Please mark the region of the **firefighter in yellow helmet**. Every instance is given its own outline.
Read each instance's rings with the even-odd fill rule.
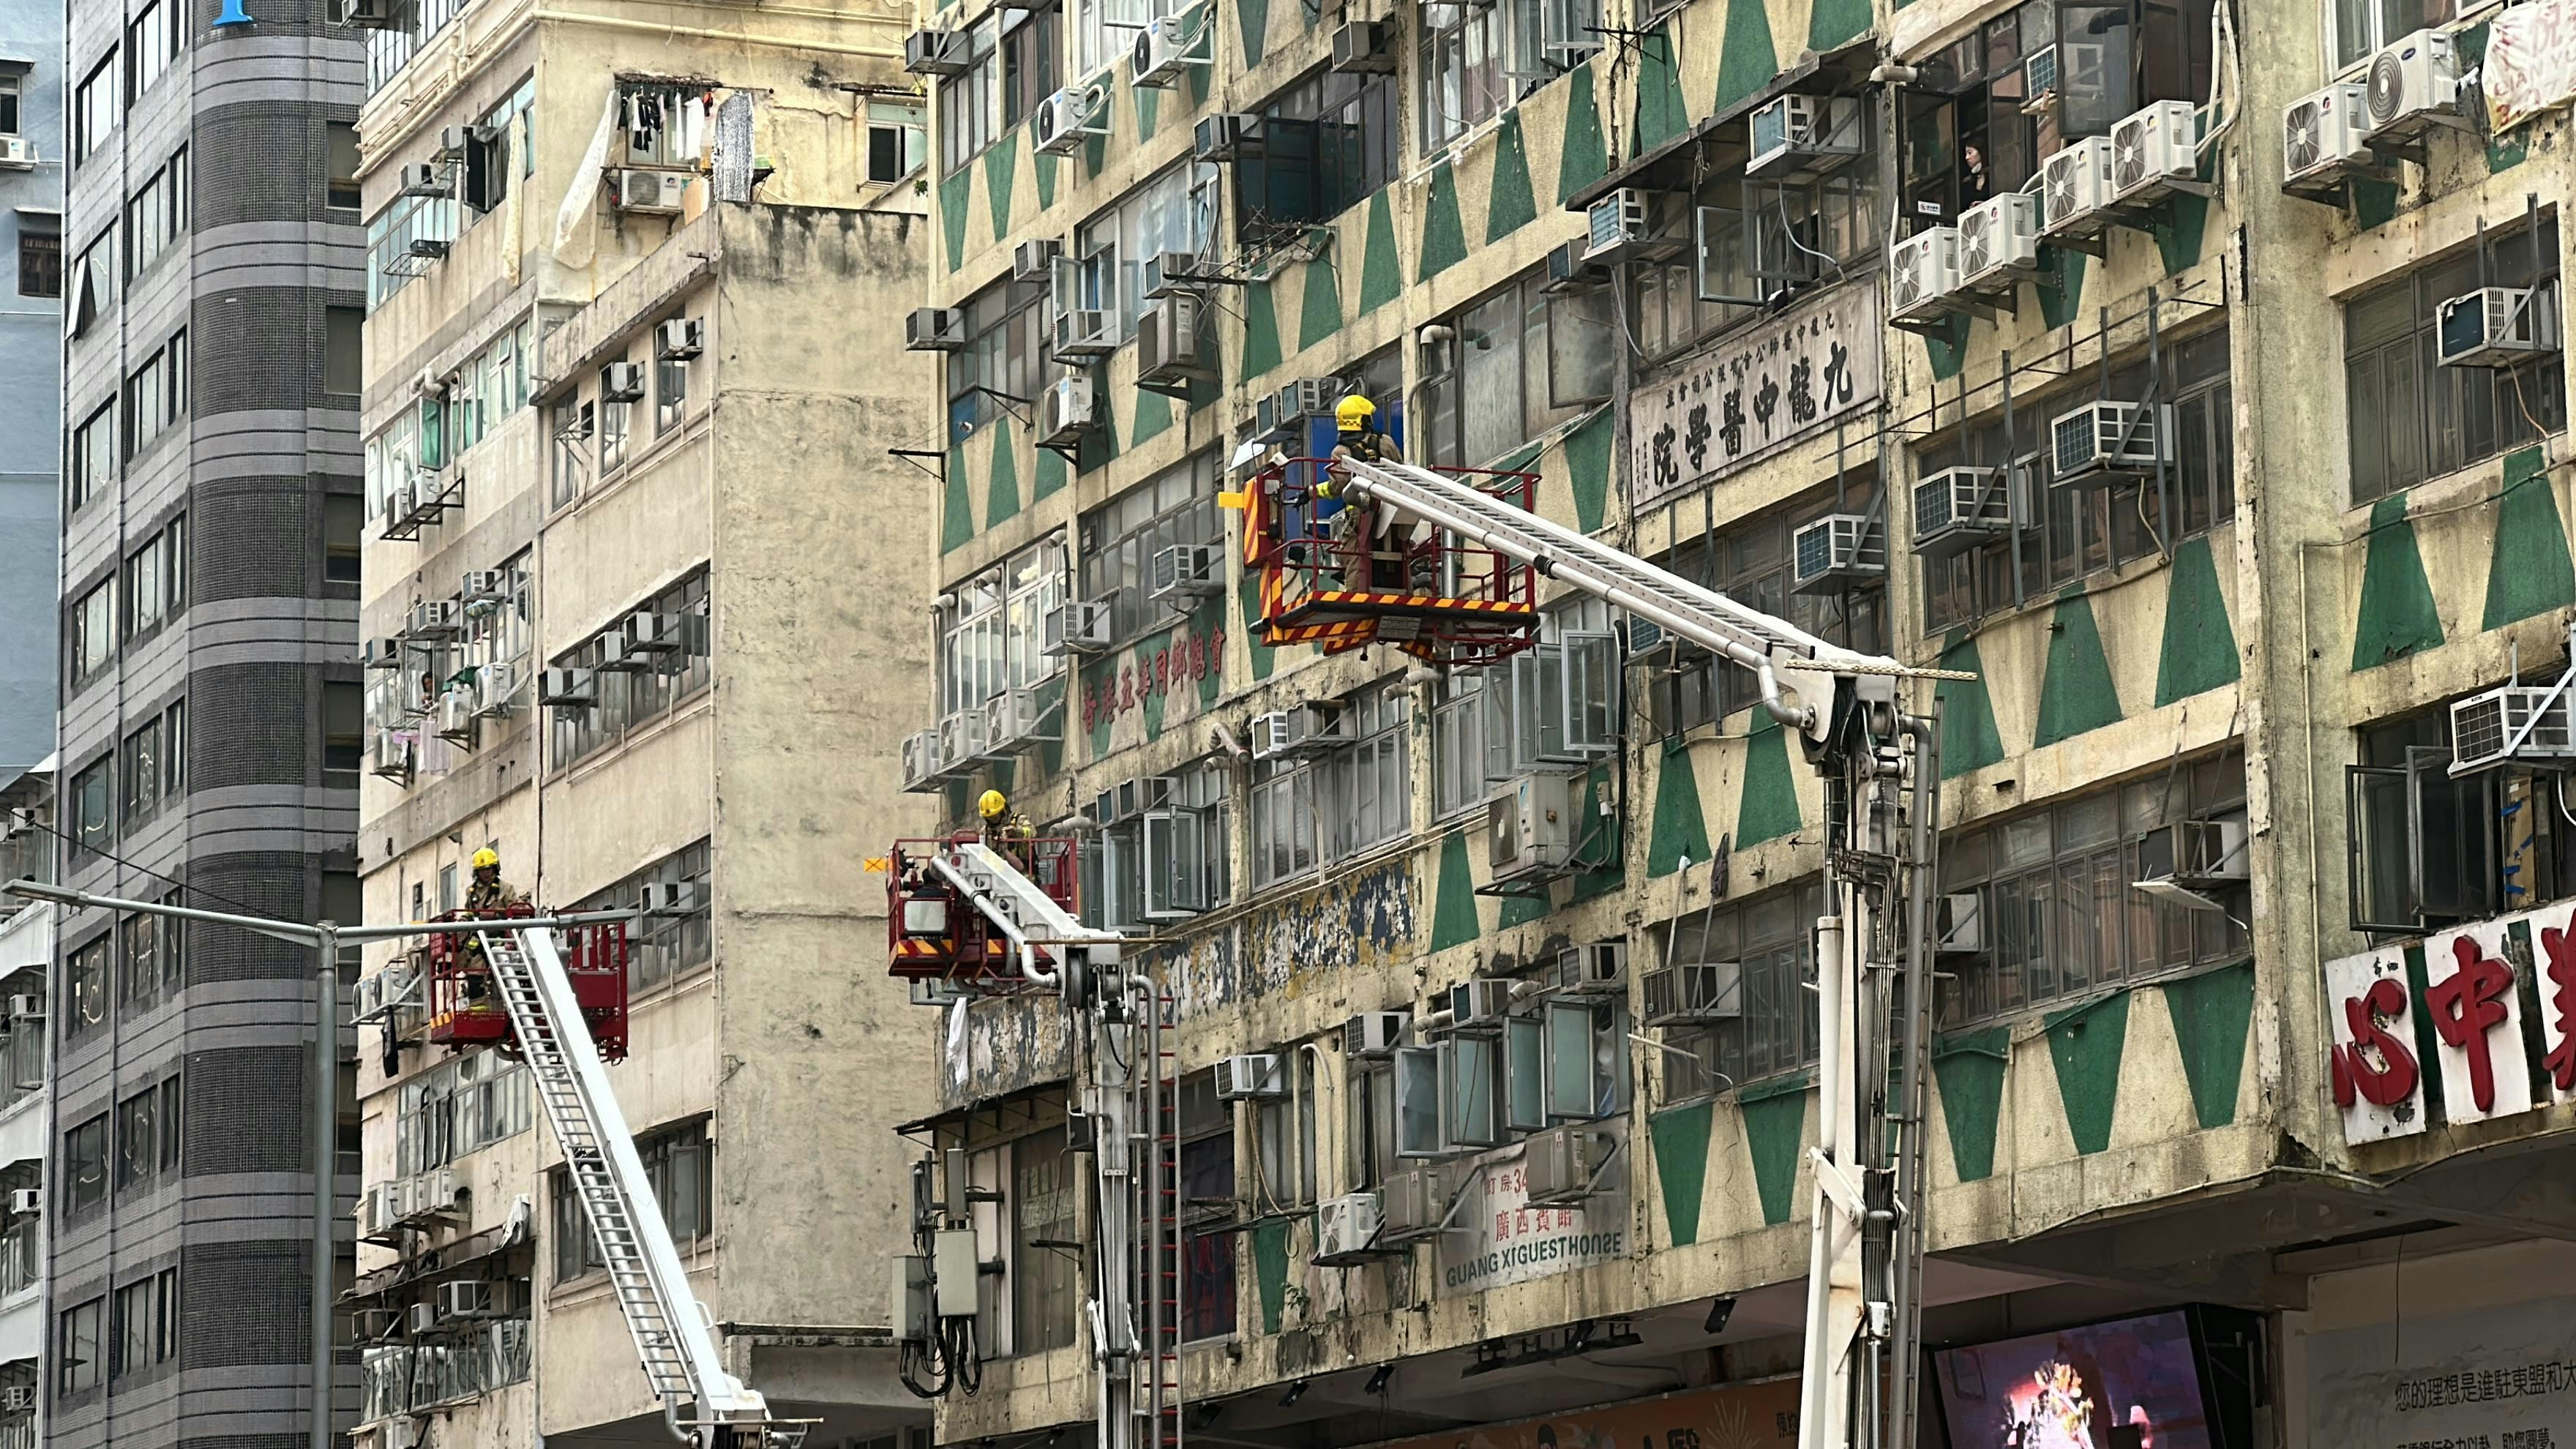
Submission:
[[[1372,503],[1358,509],[1343,509],[1335,522],[1345,538],[1365,537],[1370,551],[1367,587],[1381,589],[1408,587],[1406,560],[1415,543],[1416,531],[1410,521],[1392,509]],[[1376,424],[1377,407],[1364,393],[1351,392],[1336,405],[1337,442],[1332,455],[1335,463],[1400,464],[1405,461],[1399,444]],[[1418,589],[1428,588],[1428,561],[1412,571],[1423,576],[1411,582]],[[1337,485],[1330,478],[1317,490],[1329,499],[1338,493]]]
[[[982,824],[982,838],[984,844],[1017,863],[1026,871],[1033,867],[1034,849],[1034,829],[1024,818],[1011,810],[1006,796],[999,789],[986,789],[979,798],[977,808]]]
[[[475,851],[470,861],[471,879],[464,899],[465,915],[478,917],[497,916],[526,900],[524,893],[502,878],[499,854],[488,845]],[[479,1002],[488,994],[488,982],[480,972],[485,967],[483,938],[478,934],[464,934],[457,951],[458,964],[479,973],[467,979],[465,991],[467,999]]]

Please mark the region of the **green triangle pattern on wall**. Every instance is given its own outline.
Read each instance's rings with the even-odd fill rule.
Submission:
[[[1275,666],[1275,650],[1262,642],[1260,629],[1261,615],[1259,573],[1247,572],[1242,578],[1237,589],[1239,608],[1252,676],[1255,681],[1267,680]]]
[[[1418,281],[1426,282],[1465,258],[1466,250],[1454,171],[1445,159],[1434,167],[1427,185],[1422,243],[1420,248]]]
[[[2010,1058],[2008,1027],[1942,1037],[1932,1051],[1932,1066],[1957,1177],[1963,1182],[1981,1180],[1993,1174],[2001,1098]]]
[[[1236,6],[1244,69],[1248,71],[1259,68],[1265,52],[1269,0],[1237,0]]]
[[[2108,1146],[2114,1118],[2131,992],[2124,991],[2045,1017],[2046,1034],[2061,1101],[2076,1150],[2081,1155],[2097,1154]]]
[[[1393,225],[1389,197],[1383,187],[1368,201],[1357,312],[1362,316],[1396,300],[1402,292],[1402,266]]]
[[[1746,744],[1735,844],[1740,848],[1795,834],[1802,822],[1787,747],[1787,734],[1779,721],[1760,709],[1753,711],[1754,723]]]
[[[1450,831],[1441,844],[1429,949],[1435,952],[1474,942],[1481,934],[1468,849],[1468,832],[1462,829]]]
[[[941,537],[942,554],[949,552],[971,540],[975,533],[966,463],[966,449],[963,440],[951,445],[943,470],[943,513]]]
[[[1757,1097],[1758,1087],[1739,1094],[1739,1107],[1762,1215],[1767,1226],[1790,1220],[1808,1095],[1803,1079],[1792,1079],[1776,1091]]]
[[[1691,124],[1680,86],[1678,56],[1671,20],[1638,41],[1635,102],[1631,130],[1633,145],[1629,158],[1634,159],[1684,134]]]
[[[2155,701],[2158,708],[2189,696],[2236,682],[2241,676],[2241,663],[2207,535],[2187,539],[2177,547],[2168,574],[2167,608],[2160,655]]]
[[[2051,329],[2061,329],[2075,322],[2080,303],[2086,271],[2087,254],[2077,249],[2043,246],[2037,252],[2038,272],[2033,282],[2045,326]]]
[[[1930,371],[1935,381],[1954,381],[1964,368],[1972,318],[1962,314],[1945,318],[1923,334]]]
[[[2234,1122],[2256,986],[2255,962],[2248,961],[2168,982],[2162,988],[2200,1128],[2211,1130]]]
[[[1155,87],[1130,85],[1137,124],[1137,138],[1140,145],[1151,140],[1155,133],[1159,117],[1159,103],[1163,92]]]
[[[1871,25],[1872,17],[1869,0],[1814,0],[1810,17],[1809,49],[1820,54],[1838,49],[1857,37]]]
[[[2062,592],[2052,619],[2049,647],[2034,735],[2034,748],[2044,747],[2120,720],[2123,716],[2090,601],[2079,585]]]
[[[2535,445],[2509,454],[2504,461],[2501,497],[2494,530],[2482,628],[2493,629],[2518,620],[2576,605],[2576,579],[2552,488],[2545,480],[2545,448]]]
[[[1777,49],[1770,29],[1765,0],[1728,0],[1714,109],[1721,112],[1756,94],[1779,73]]]
[[[1611,409],[1605,405],[1568,432],[1563,441],[1564,468],[1579,528],[1588,533],[1599,531],[1606,516],[1615,428]]]
[[[997,242],[1008,236],[1011,226],[1011,211],[1016,177],[1017,133],[1005,133],[993,141],[982,158],[993,239]]]
[[[1568,204],[1577,192],[1608,175],[1609,159],[1595,93],[1594,65],[1587,63],[1576,66],[1568,78],[1559,165],[1557,202],[1560,207]]]
[[[1581,811],[1584,822],[1612,822],[1603,826],[1596,843],[1577,853],[1578,862],[1589,859],[1600,863],[1581,870],[1575,877],[1568,904],[1588,901],[1621,889],[1626,882],[1625,838],[1617,827],[1625,821],[1620,815],[1604,817],[1603,808],[1611,785],[1610,766],[1597,764],[1587,775]]]
[[[1288,1279],[1289,1239],[1294,1220],[1274,1217],[1261,1223],[1252,1231],[1252,1255],[1255,1267],[1263,1332],[1274,1335],[1280,1332]]]
[[[1697,1242],[1715,1102],[1704,1101],[1651,1114],[1648,1126],[1669,1235],[1668,1246],[1685,1246]]]
[[[1169,429],[1172,422],[1171,399],[1165,394],[1142,388],[1137,390],[1129,448],[1138,447]]]
[[[1278,367],[1283,360],[1273,297],[1274,281],[1264,281],[1247,286],[1245,300],[1245,337],[1242,361],[1242,380],[1250,381]]]
[[[1484,241],[1489,245],[1536,219],[1536,209],[1520,113],[1517,108],[1507,111],[1496,133],[1489,189],[1489,202]]]
[[[1946,780],[2001,761],[2004,753],[1975,637],[1963,629],[1952,632],[1940,660],[1940,668],[1976,675],[1971,680],[1942,680],[1936,685],[1935,696],[1943,705],[1941,775]]]
[[[2443,628],[2423,566],[2412,524],[2406,514],[2406,495],[2401,492],[2379,500],[2372,508],[2361,593],[2354,628],[2353,672],[2374,667],[2444,643]]]
[[[1299,352],[1315,347],[1339,331],[1343,323],[1337,272],[1328,249],[1305,268],[1298,343]]]
[[[1695,864],[1709,861],[1713,854],[1707,836],[1695,773],[1688,748],[1682,747],[1662,751],[1649,837],[1648,876],[1652,879],[1677,872],[1685,859]]]
[[[994,527],[1017,513],[1021,507],[1017,468],[1017,445],[1010,422],[1005,417],[994,424],[991,440],[991,459],[985,520],[985,528]]]
[[[1498,928],[1508,929],[1543,919],[1552,909],[1552,895],[1543,890],[1536,893],[1514,893],[1501,896],[1498,917]]]
[[[953,272],[962,267],[974,168],[962,165],[957,171],[942,180],[938,189],[939,209],[949,271]]]
[[[1063,488],[1067,481],[1067,466],[1061,455],[1049,449],[1036,450],[1031,501],[1043,500]]]
[[[2151,228],[2168,276],[2176,274],[2196,264],[2199,260],[2210,198],[2188,194],[2178,194],[2167,199],[2159,209],[2160,215]]]
[[[2357,228],[2362,231],[2373,230],[2393,219],[2397,212],[2400,193],[2397,183],[2391,181],[2356,179],[2349,184],[2352,210]]]
[[[1054,205],[1059,157],[1036,150],[1033,139],[1036,122],[1034,116],[1028,124],[1032,137],[1031,153],[1032,159],[1032,172],[1039,206],[1042,211]]]

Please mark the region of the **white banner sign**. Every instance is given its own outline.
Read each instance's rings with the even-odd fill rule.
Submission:
[[[2426,1099],[2414,1046],[2412,1006],[2403,949],[2393,948],[2329,961],[2324,966],[2333,1085],[2348,1144],[2413,1135],[2426,1129]]]
[[[2427,1078],[2438,1084],[2443,1121],[2459,1125],[2512,1116],[2576,1098],[2576,901],[2439,932],[2415,948],[2396,946],[2330,961],[2324,965],[2333,1088],[2350,1144],[2421,1133],[2428,1120]],[[2424,987],[2420,994],[2410,988],[2407,955],[2421,949]]]
[[[2480,74],[2492,134],[2500,135],[2544,111],[2568,103],[2576,94],[2576,0],[2533,0],[2504,10],[2490,23],[2487,47]]]
[[[1534,1206],[1529,1202],[1522,1149],[1514,1146],[1477,1159],[1455,1231],[1442,1234],[1435,1254],[1440,1296],[1451,1296],[1544,1277],[1616,1259],[1626,1254],[1624,1201],[1615,1197],[1594,1199],[1595,1208]]]
[[[2534,1104],[2528,1059],[2521,1030],[2521,1011],[2507,920],[2495,920],[2435,935],[2424,945],[2427,980],[2425,999],[2437,1036],[2446,1121],[2466,1124],[2530,1111]]]
[[[1872,282],[1861,280],[1731,337],[1667,377],[1640,384],[1629,399],[1633,505],[1642,510],[1740,469],[1831,423],[1878,402],[1881,385],[1879,290]]]
[[[2401,1329],[2382,1323],[2308,1335],[2308,1444],[2336,1449],[2565,1449],[2576,1444],[2576,1315],[2568,1314],[2564,1300],[2553,1298],[2469,1313],[2405,1318]]]

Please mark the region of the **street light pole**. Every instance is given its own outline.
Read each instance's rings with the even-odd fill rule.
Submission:
[[[333,1282],[339,1056],[338,951],[341,943],[482,930],[488,922],[412,923],[381,926],[343,926],[327,920],[312,924],[96,895],[21,878],[0,887],[7,894],[69,906],[146,914],[231,926],[277,940],[312,947],[318,954],[316,977],[317,1004],[313,1120],[314,1185],[311,1278],[311,1369],[314,1393],[308,1449],[332,1449],[335,1362]],[[509,919],[509,929],[549,928],[636,920],[642,913],[635,910],[612,910]]]

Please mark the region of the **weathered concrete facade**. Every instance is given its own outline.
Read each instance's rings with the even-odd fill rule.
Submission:
[[[1234,1442],[1363,1443],[1793,1368],[1808,1231],[1813,1039],[1797,1027],[1825,801],[1783,734],[1664,645],[1627,654],[1617,747],[1580,768],[1578,859],[1540,894],[1495,893],[1473,745],[1441,719],[1459,684],[1422,678],[1399,654],[1260,648],[1224,464],[1273,421],[1257,404],[1295,378],[1359,379],[1418,460],[1536,470],[1538,511],[1860,645],[1979,676],[1941,687],[1946,889],[1980,901],[1983,940],[1944,957],[1931,1090],[1930,1340],[1949,1345],[2182,1301],[2299,1310],[2344,1236],[2390,1230],[2563,1236],[2566,1106],[2348,1147],[2321,963],[2387,941],[2568,895],[2527,846],[2490,849],[2481,906],[2374,918],[2348,901],[2356,831],[2373,880],[2437,825],[2347,821],[2344,769],[2450,741],[2385,729],[2508,677],[2556,679],[2576,598],[2566,554],[2565,371],[2546,359],[2482,384],[2433,360],[2434,306],[2466,289],[2555,276],[2568,171],[2564,106],[2499,136],[2475,113],[2321,201],[2284,193],[2283,112],[2399,36],[2335,39],[2319,6],[2196,8],[2148,38],[2111,121],[2160,99],[2201,108],[2190,183],[2078,245],[2050,239],[2007,291],[1890,327],[1891,217],[1903,235],[2040,174],[2072,113],[2013,91],[2027,51],[2068,39],[2001,3],[1727,0],[1605,9],[1602,50],[1453,124],[1442,15],[1241,0],[1180,12],[1210,61],[1153,90],[1069,8],[1061,78],[1106,97],[1067,155],[1007,86],[988,117],[938,91],[936,304],[964,309],[968,346],[947,356],[947,453],[939,561],[945,637],[972,625],[986,570],[1061,576],[1035,607],[1117,594],[1119,550],[1149,516],[1226,554],[1225,593],[1115,617],[1112,648],[986,674],[973,651],[944,647],[931,722],[1006,684],[1061,710],[996,762],[948,772],[948,819],[994,783],[1036,824],[1113,840],[1122,783],[1213,771],[1225,867],[1211,903],[1146,922],[1179,1014],[1185,1075],[1239,1052],[1280,1055],[1318,1167],[1286,1195],[1261,1166],[1267,1107],[1224,1108],[1206,1123],[1210,1197],[1188,1392]],[[1606,1132],[1625,1143],[1552,1270],[1493,1287],[1446,1241],[1351,1267],[1316,1267],[1314,1201],[1379,1186],[1364,1077],[1340,1037],[1356,1012],[1435,1010],[1467,978],[1516,975],[1547,989],[1565,946],[1625,942],[1631,991]],[[1064,369],[986,362],[1011,307],[1052,302],[1009,281],[1020,245],[1055,238],[1082,268],[1116,239],[1112,272],[1169,249],[1221,263],[1208,372],[1177,398],[1138,389],[1135,345],[1086,364],[1101,413],[1070,459],[1034,445],[1038,408],[978,402],[974,385],[1034,396]],[[1214,216],[1134,240],[1207,117],[1297,110],[1306,84],[1391,87],[1342,138],[1370,158],[1344,209],[1247,236],[1252,158],[1208,166]],[[1053,1002],[977,1004],[946,1074],[942,1146],[968,1146],[995,1187],[1055,1147],[1067,1070]],[[1945,469],[2044,459],[2053,420],[2097,398],[2171,406],[2162,466],[2106,487],[2033,461],[1994,543],[1917,538],[1914,487]],[[1761,190],[1793,236],[1765,276],[1690,265],[1705,228],[1745,216],[1749,117],[1781,94],[1837,95],[1863,110],[1849,194]],[[1302,802],[1241,750],[1255,715],[1374,688],[1403,695],[1394,790],[1323,781]],[[1091,1411],[1087,1340],[1019,1331],[1008,1281],[994,1304],[982,1394],[945,1400],[943,1443],[1081,1422]],[[1585,349],[1578,299],[1598,288],[1618,321],[1608,387],[1530,392],[1505,423],[1450,420],[1529,382],[1446,359],[1514,341],[1475,309],[1513,284],[1519,343],[1563,367]],[[1578,208],[1623,186],[1646,194],[1651,228],[1676,250],[1546,289],[1548,252],[1584,231]],[[1482,1344],[1614,1319],[1644,1341],[1603,1361],[1672,1376],[1611,1379],[1543,1367],[1465,1376]],[[1885,575],[1800,599],[1782,537],[1826,512],[1862,514],[1887,546]],[[1645,971],[1734,957],[1745,996],[1732,1026],[1642,1026]],[[2141,891],[2143,837],[2176,825],[2243,845],[2196,904]],[[1010,59],[1033,14],[956,3],[931,19]],[[1339,26],[1381,20],[1395,57],[1383,74],[1326,70]],[[995,1256],[1065,1297],[1007,1203],[979,1220]],[[1855,377],[1819,404],[1803,338],[1828,336]],[[1076,276],[1080,309],[1135,309],[1135,284]],[[2527,953],[2515,968],[2524,1021],[2555,1009]],[[2488,38],[2481,15],[2450,25],[2465,73]],[[2424,1074],[2441,1046],[2422,1004],[2412,1014]],[[1307,818],[1310,849],[1273,829],[1275,804]],[[1511,1146],[1447,1154],[1508,1165]]]
[[[901,1443],[927,1415],[896,1386],[875,1300],[895,1237],[865,1241],[908,1192],[889,1127],[930,1105],[894,1082],[928,1045],[928,1024],[885,1011],[854,973],[884,937],[883,905],[856,867],[869,841],[922,811],[893,789],[893,742],[924,664],[916,600],[889,587],[930,544],[911,473],[879,436],[920,426],[921,403],[900,366],[900,315],[922,289],[928,223],[907,177],[864,180],[871,124],[919,133],[920,100],[899,69],[901,18],[861,4],[757,14],[715,5],[669,7],[650,23],[507,4],[476,6],[405,50],[379,35],[377,87],[361,122],[376,271],[367,328],[369,509],[363,632],[396,651],[370,673],[363,857],[369,920],[413,919],[461,904],[475,850],[496,848],[507,880],[550,907],[655,905],[633,937],[629,1057],[612,1075],[662,1206],[735,1372],[832,1443]],[[360,1435],[382,1443],[638,1443],[667,1435],[522,1067],[426,1042],[419,1000],[392,989],[364,1003],[387,1012],[361,1030],[366,1182],[395,1193],[404,1225],[367,1231],[356,1292],[368,1396]],[[409,1323],[451,1280],[494,1284],[493,1314]],[[631,670],[612,659],[637,615],[663,621],[668,645]],[[558,667],[597,680],[580,705],[544,687]],[[410,960],[379,947],[368,976],[399,982]]]

